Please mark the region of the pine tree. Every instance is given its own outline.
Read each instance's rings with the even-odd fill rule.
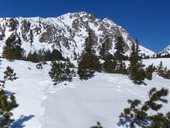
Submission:
[[[157,68],[157,71],[159,76],[163,76],[164,70],[163,63],[162,60]]]
[[[106,72],[107,73],[115,73],[116,68],[117,64],[115,60],[113,60],[109,59],[111,60],[106,60],[102,65],[102,71]]]
[[[62,56],[61,52],[56,49],[53,49],[50,56],[50,61],[59,60],[64,60],[66,59]]]
[[[17,79],[16,74],[15,72],[14,74],[14,70],[10,67],[9,66],[5,69],[7,70],[4,72],[4,79],[5,81],[8,80],[12,81]]]
[[[26,58],[27,61],[35,62],[39,62],[38,55],[36,51],[33,52],[33,53],[30,51]]]
[[[122,37],[123,36],[117,36],[115,46],[116,51],[114,55],[114,56],[117,61],[116,62],[117,64],[116,69],[116,73],[126,74],[125,73],[127,72],[126,69],[125,63],[122,61],[126,58],[124,54],[125,52],[124,51],[125,43]]]
[[[164,67],[162,61],[161,61],[159,65],[159,67],[158,65],[156,72],[157,70],[158,75],[166,79],[170,79],[170,70],[167,69],[167,67]]]
[[[78,66],[78,70],[77,72],[81,80],[82,79],[87,80],[87,79],[92,77],[95,71],[99,71],[100,69],[100,64],[99,60],[95,54],[93,47],[93,45],[94,45],[96,41],[95,41],[93,36],[95,35],[92,35],[92,30],[89,30],[89,34],[88,32],[89,36],[86,39],[84,52],[82,54],[79,59]]]
[[[168,95],[168,90],[163,88],[159,90],[155,89],[157,88],[152,88],[149,92],[148,100],[143,103],[139,100],[138,99],[132,100],[128,100],[128,102],[130,105],[130,107],[124,109],[124,110],[120,115],[120,122],[118,122],[122,125],[126,125],[125,124],[131,128],[132,127],[136,128],[135,127],[136,125],[143,128],[169,128],[170,120],[170,112],[164,115],[163,113],[158,112],[163,106],[162,102],[163,103],[167,103],[168,102],[166,98],[164,97]],[[154,114],[152,114],[152,110]]]
[[[61,82],[66,81],[71,81],[73,76],[75,76],[75,73],[70,64],[70,62],[65,62],[65,63],[53,61],[52,64],[51,70],[50,70],[49,74],[53,81],[54,81],[54,85],[55,85]]]
[[[80,78],[80,79],[85,80],[89,79],[89,78],[93,77],[94,72],[96,71],[100,71],[100,64],[99,60],[94,54],[88,53],[84,53],[80,58],[80,60],[78,64],[78,70],[77,72]]]
[[[94,53],[93,47],[95,43],[96,45],[96,41],[94,35],[95,37],[93,30],[91,29],[89,29],[88,34],[88,36],[85,40],[85,46],[84,51],[87,53]]]
[[[22,59],[23,57],[24,51],[21,47],[21,41],[19,37],[20,36],[18,36],[14,34],[13,34],[6,40],[5,44],[6,44],[3,49],[3,57],[5,57],[5,58],[10,60],[13,59]]]
[[[11,118],[13,114],[12,113],[11,111],[18,106],[16,102],[16,100],[14,94],[12,93],[9,95],[5,93],[7,92],[3,91],[5,90],[1,88],[0,91],[0,127],[3,128],[8,128],[10,125],[14,120]]]
[[[123,61],[125,57],[124,54],[125,52],[124,51],[125,43],[122,37],[123,36],[118,36],[116,39],[115,47],[116,51],[114,55],[115,55],[116,59],[120,62],[118,63],[122,63],[122,61]]]
[[[144,81],[145,77],[145,73],[144,68],[143,70],[144,64],[142,62],[141,57],[139,55],[139,46],[138,41],[137,43],[133,43],[132,45],[132,49],[131,47],[132,51],[130,57],[130,61],[129,72],[129,76],[132,81],[136,84],[145,84]]]
[[[109,52],[110,48],[111,50],[112,44],[111,40],[110,40],[108,35],[105,36],[107,37],[105,37],[100,49],[100,53],[99,51],[100,57],[101,59],[106,60],[110,59],[111,54]]]
[[[9,67],[7,67],[7,72],[4,72],[4,79],[5,80],[1,81],[0,90],[0,128],[9,128],[9,127],[12,123],[15,120],[13,119],[12,118],[12,114],[13,116],[12,110],[16,108],[17,106],[18,108],[18,103],[17,105],[16,100],[14,94],[15,93],[6,94],[8,93],[4,90],[5,86],[5,81],[8,80],[13,80],[15,77],[15,73],[13,73],[13,69],[12,69]],[[9,73],[8,74],[8,69],[11,72]]]
[[[153,64],[149,65],[145,70],[145,75],[148,80],[152,80],[152,75],[155,70],[155,66],[154,68]]]

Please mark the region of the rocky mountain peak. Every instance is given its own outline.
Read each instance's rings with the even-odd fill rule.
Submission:
[[[80,55],[84,48],[84,44],[88,34],[88,30],[90,29],[93,31],[96,41],[95,48],[96,54],[98,54],[101,46],[101,44],[107,35],[110,39],[112,46],[109,51],[112,55],[115,51],[114,46],[116,37],[121,36],[126,43],[125,50],[126,54],[129,55],[131,50],[131,44],[135,42],[127,31],[113,22],[113,21],[106,18],[102,19],[98,19],[93,15],[89,13],[85,12],[77,12],[75,13],[68,13],[55,18],[43,18],[39,17],[29,18],[24,18],[20,17],[16,18],[0,18],[0,54],[2,54],[2,50],[5,44],[5,42],[11,35],[15,35],[20,39],[22,44],[22,48],[25,50],[25,54],[27,54],[31,51],[37,51],[41,49],[45,50],[49,50],[56,49],[61,52],[64,57],[73,58],[76,56]],[[147,56],[151,56],[155,53],[141,46],[141,53]]]
[[[160,52],[159,53],[160,56],[170,56],[170,45],[169,45]]]

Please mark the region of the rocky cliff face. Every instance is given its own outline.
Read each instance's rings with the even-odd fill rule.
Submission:
[[[22,47],[25,51],[25,54],[27,54],[31,51],[39,50],[41,49],[48,50],[56,49],[60,51],[64,57],[74,58],[74,56],[79,56],[84,48],[84,44],[85,40],[88,35],[88,30],[90,29],[92,30],[97,43],[95,45],[96,54],[98,55],[101,44],[106,36],[107,35],[110,39],[112,46],[109,52],[112,54],[115,52],[114,46],[116,37],[118,36],[122,36],[127,45],[123,48],[128,56],[131,50],[131,44],[135,42],[130,35],[121,27],[117,25],[112,21],[106,18],[104,19],[98,19],[91,14],[84,12],[80,12],[78,13],[70,13],[60,16],[56,18],[42,18],[38,17],[34,18],[0,18],[0,54],[2,54],[2,50],[6,40],[11,37],[15,35],[16,39],[20,39],[22,43]],[[155,53],[141,46],[140,47],[141,53],[151,57]]]

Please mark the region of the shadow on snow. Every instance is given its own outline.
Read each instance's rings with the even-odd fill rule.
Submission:
[[[25,122],[29,120],[35,116],[33,115],[31,115],[27,116],[21,115],[19,119],[15,121],[14,122],[11,126],[10,128],[21,128],[25,127],[24,122]]]

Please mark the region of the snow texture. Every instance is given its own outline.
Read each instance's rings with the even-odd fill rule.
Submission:
[[[86,81],[82,81],[75,77],[72,82],[65,82],[58,85],[54,86],[48,74],[50,67],[49,63],[43,66],[43,69],[36,69],[36,64],[34,63],[22,61],[16,61],[10,62],[4,59],[3,59],[1,63],[0,70],[1,70],[0,75],[1,79],[3,77],[3,73],[7,66],[11,66],[16,73],[16,75],[20,78],[13,82],[7,82],[5,90],[16,93],[15,94],[18,105],[20,106],[13,111],[14,115],[15,121],[11,128],[68,128],[87,128],[93,125],[98,121],[106,128],[118,128],[119,115],[124,108],[128,106],[127,100],[137,98],[141,100],[146,100],[148,91],[153,87],[155,87],[159,89],[163,87],[170,89],[170,80],[167,80],[155,75],[151,81],[146,80],[147,86],[142,85],[142,86],[135,85],[129,80],[128,76],[117,74],[96,73],[94,78]],[[143,61],[146,65],[153,64],[157,66],[162,61],[164,65],[170,69],[170,59],[147,59]],[[168,103],[161,111],[165,112],[170,110],[170,104]],[[167,99],[170,101],[170,94]]]

